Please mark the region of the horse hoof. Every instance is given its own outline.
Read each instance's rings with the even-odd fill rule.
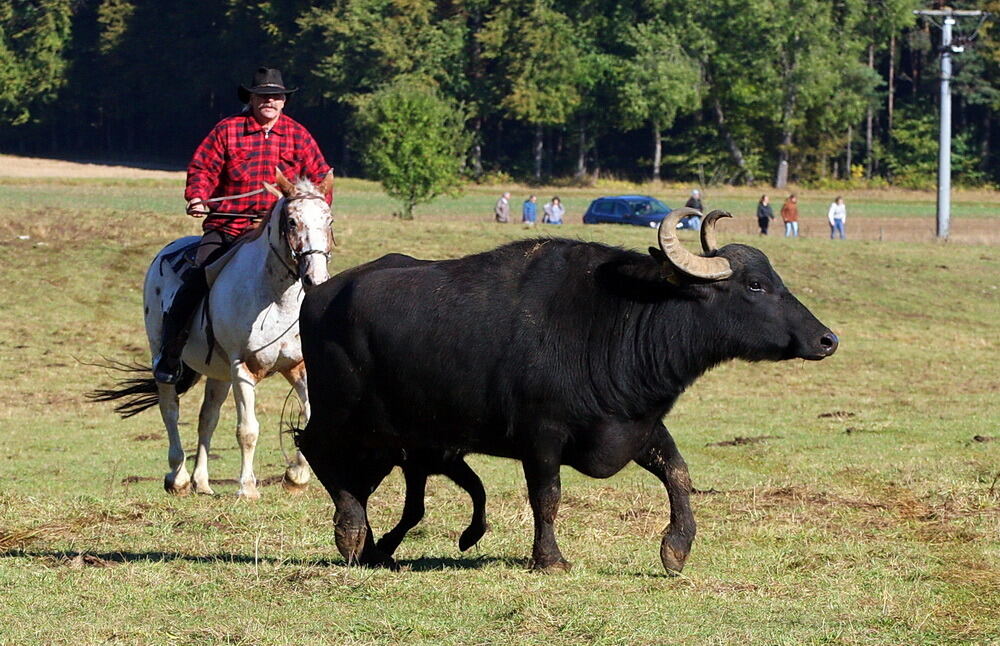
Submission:
[[[194,493],[201,495],[205,495],[210,496],[215,495],[214,491],[210,486],[204,485],[200,486],[196,484],[194,488]]]
[[[255,501],[260,498],[260,493],[254,488],[245,487],[240,489],[237,493],[238,498],[246,500]]]
[[[164,479],[164,488],[167,493],[178,496],[185,496],[191,493],[192,486],[191,479],[183,480],[181,485],[177,485],[177,477],[172,473],[167,473]]]
[[[284,490],[292,495],[299,495],[305,492],[308,488],[308,481],[301,483],[296,482],[290,479],[287,472],[282,479],[281,483]]]

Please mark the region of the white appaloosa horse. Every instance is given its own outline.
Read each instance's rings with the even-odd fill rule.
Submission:
[[[327,263],[333,242],[331,211],[324,197],[332,188],[332,174],[319,187],[303,179],[292,185],[279,171],[277,181],[281,196],[265,222],[242,238],[213,282],[208,298],[196,309],[189,338],[183,352],[184,371],[177,385],[158,384],[150,376],[123,381],[116,389],[94,391],[90,397],[98,401],[128,400],[115,408],[125,418],[158,404],[169,438],[169,470],[164,477],[164,487],[170,493],[213,493],[209,483],[208,458],[212,435],[218,421],[220,408],[232,385],[237,409],[237,436],[242,456],[238,495],[252,500],[260,497],[252,465],[260,428],[254,412],[256,384],[273,373],[281,373],[295,389],[309,417],[305,371],[300,347],[298,317],[305,289],[328,279]],[[181,282],[181,250],[199,242],[193,235],[173,241],[158,254],[146,274],[144,289],[145,327],[153,356],[160,348],[163,316]],[[201,374],[208,378],[199,417],[197,455],[192,479],[187,470],[178,427],[180,395],[196,383]],[[298,451],[284,473],[284,484],[289,489],[303,488],[310,478],[309,465]]]

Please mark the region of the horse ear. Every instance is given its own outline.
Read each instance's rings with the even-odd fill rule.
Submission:
[[[276,181],[277,185],[281,190],[285,197],[294,193],[294,188],[290,181],[284,176],[278,167],[275,168],[276,174]]]
[[[283,198],[284,196],[278,188],[273,184],[268,183],[263,181],[263,186],[267,192],[272,194],[277,198]]]
[[[333,190],[334,176],[333,168],[329,173],[325,176],[318,188],[318,190],[323,196],[331,195]]]

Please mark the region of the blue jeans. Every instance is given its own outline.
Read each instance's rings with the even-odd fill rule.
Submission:
[[[678,226],[679,229],[701,230],[701,218],[695,215],[690,216],[687,216],[681,219]]]
[[[830,235],[831,239],[838,237],[841,239],[846,239],[844,227],[844,219],[834,218],[831,227],[831,233]]]
[[[796,221],[794,222],[785,222],[785,237],[799,237],[799,229],[798,222]]]

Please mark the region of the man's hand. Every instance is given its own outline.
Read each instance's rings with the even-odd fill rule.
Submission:
[[[194,217],[200,218],[205,216],[209,211],[208,205],[200,198],[193,198],[187,203],[186,213]]]

